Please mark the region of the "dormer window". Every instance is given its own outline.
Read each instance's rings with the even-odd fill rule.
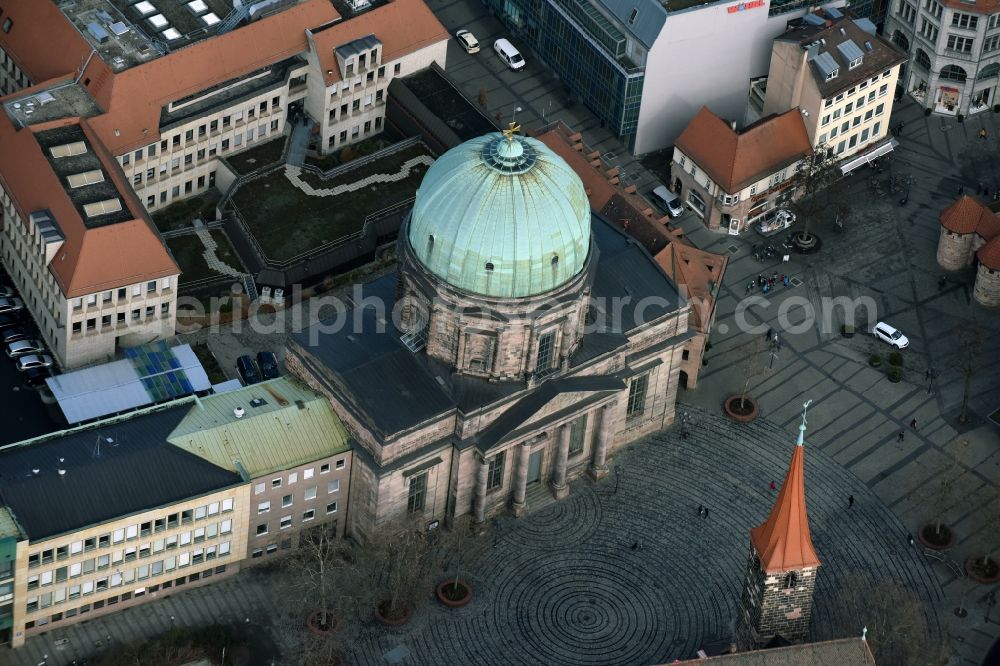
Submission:
[[[852,60],[849,64],[849,70],[853,70],[854,69],[862,64],[863,58],[858,58],[854,60]]]
[[[346,64],[346,76],[353,76],[354,72],[354,62],[349,60]]]
[[[839,70],[840,69],[834,69],[826,75],[826,81],[830,81],[834,79],[838,76]]]

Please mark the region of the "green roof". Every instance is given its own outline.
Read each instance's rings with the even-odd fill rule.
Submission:
[[[200,399],[167,438],[170,443],[223,468],[245,474],[252,478],[304,464],[348,450],[348,433],[326,398],[291,378],[281,377],[276,379]]]
[[[20,537],[21,532],[15,520],[12,515],[6,507],[0,507],[0,538],[12,537],[16,538]]]

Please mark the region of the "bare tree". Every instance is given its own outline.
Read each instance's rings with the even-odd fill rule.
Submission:
[[[966,423],[968,419],[968,409],[971,391],[972,379],[981,361],[980,356],[983,347],[984,337],[982,329],[974,322],[970,324],[964,324],[958,328],[957,335],[959,344],[958,349],[958,367],[963,377],[963,399],[959,419],[960,423]]]
[[[402,518],[383,525],[365,544],[362,552],[355,557],[354,567],[358,581],[364,585],[359,591],[365,597],[364,602],[375,608],[382,616],[392,620],[403,618],[429,596],[431,578],[435,568],[436,531],[428,532],[420,521],[407,518]]]
[[[456,518],[450,528],[437,535],[437,552],[442,571],[452,572],[454,576],[451,585],[453,591],[457,593],[462,576],[468,573],[473,563],[478,559],[486,545],[491,542],[492,523],[474,524],[471,515],[467,514]]]
[[[949,657],[947,648],[937,630],[929,621],[925,603],[912,591],[894,582],[886,581],[873,583],[861,574],[850,574],[841,581],[833,603],[835,610],[828,626],[823,628],[832,637],[859,636],[867,629],[866,638],[879,666],[922,664],[933,666],[947,663]]]
[[[831,208],[831,198],[835,195],[832,186],[844,176],[837,161],[829,150],[820,149],[800,161],[796,169],[794,190],[796,199],[795,208],[802,222],[802,229],[799,235],[803,242],[811,243],[813,225],[816,219]],[[837,197],[838,214],[848,215],[851,207],[847,198]]]
[[[740,367],[742,376],[744,381],[739,403],[741,408],[746,409],[750,386],[755,378],[766,375],[770,372],[767,362],[767,353],[769,341],[760,336],[755,336],[741,348],[744,354]]]
[[[957,491],[958,481],[964,472],[964,467],[959,460],[955,460],[941,473],[935,484],[928,486],[929,494],[927,501],[933,508],[935,512],[935,535],[940,536],[944,522],[945,513],[950,509]]]

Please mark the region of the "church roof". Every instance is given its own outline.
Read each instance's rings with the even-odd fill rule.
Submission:
[[[798,441],[794,450],[789,468],[776,501],[767,520],[759,526],[751,530],[751,542],[757,553],[764,571],[770,573],[820,566],[820,562],[813,546],[809,528],[805,497],[803,433],[806,427],[803,420]]]
[[[502,298],[517,298],[540,295],[564,284],[581,272],[590,250],[590,206],[581,180],[566,162],[540,141],[506,132],[490,134],[467,141],[446,152],[430,167],[419,187],[407,228],[407,237],[415,255],[430,272],[453,287],[476,294]]]

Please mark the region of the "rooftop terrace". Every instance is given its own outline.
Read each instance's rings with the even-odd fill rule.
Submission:
[[[101,110],[95,101],[83,87],[73,82],[66,82],[51,87],[46,90],[28,95],[14,98],[4,103],[4,109],[10,119],[19,127],[23,127],[68,117],[91,117],[99,114]]]

